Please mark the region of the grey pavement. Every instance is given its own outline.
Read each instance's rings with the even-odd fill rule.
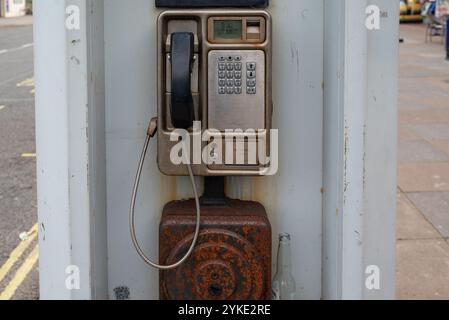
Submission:
[[[29,18],[25,19],[0,19],[0,163],[0,267],[8,260],[12,251],[21,243],[20,234],[29,230],[37,222],[36,205],[36,158],[22,157],[23,154],[35,152],[35,141],[33,77],[33,44],[32,28],[29,24]],[[38,274],[36,266],[19,287],[11,299],[38,299]],[[6,288],[29,253],[36,244],[35,240],[6,276],[0,283],[0,293]],[[5,20],[9,20],[6,24]]]
[[[425,25],[406,24],[401,26],[401,35],[405,41],[401,46],[400,55],[399,135],[398,148],[398,180],[397,263],[397,299],[449,299],[449,89],[449,62],[445,60],[444,48],[439,39],[431,43],[424,43]]]
[[[33,23],[33,16],[29,15],[28,15],[21,17],[1,18],[0,19],[0,28],[13,27],[27,26],[31,26]]]

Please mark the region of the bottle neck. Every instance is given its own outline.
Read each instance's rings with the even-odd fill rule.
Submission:
[[[292,269],[291,256],[291,247],[290,242],[285,241],[281,241],[279,245],[278,256],[278,268],[277,272],[280,273],[291,273]]]

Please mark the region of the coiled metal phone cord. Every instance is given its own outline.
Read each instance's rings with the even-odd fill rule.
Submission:
[[[154,262],[146,256],[141,247],[136,236],[135,223],[135,208],[137,196],[144,164],[150,141],[157,131],[157,119],[153,118],[150,123],[148,130],[147,135],[140,159],[133,190],[131,201],[129,222],[132,241],[137,252],[146,264],[154,268],[162,270],[168,270],[177,268],[187,260],[193,252],[199,237],[201,212],[200,211],[200,204],[198,192],[193,171],[189,160],[187,166],[195,199],[196,209],[196,226],[194,236],[190,247],[188,251],[184,256],[184,257],[177,262],[171,265],[161,265]]]

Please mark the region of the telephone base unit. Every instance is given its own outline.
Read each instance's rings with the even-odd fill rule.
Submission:
[[[271,300],[271,250],[272,244],[271,227],[264,207],[260,203],[236,200],[230,200],[228,206],[202,206],[201,231],[196,248],[188,260],[177,269],[160,272],[160,299],[165,300]],[[160,262],[169,264],[175,262],[186,253],[192,241],[195,225],[195,201],[176,201],[168,204],[164,207],[160,228]]]

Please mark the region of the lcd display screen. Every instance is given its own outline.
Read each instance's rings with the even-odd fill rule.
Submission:
[[[215,21],[214,22],[214,35],[215,39],[233,40],[234,39],[242,39],[242,32],[243,28],[242,24],[242,20],[217,20]]]

